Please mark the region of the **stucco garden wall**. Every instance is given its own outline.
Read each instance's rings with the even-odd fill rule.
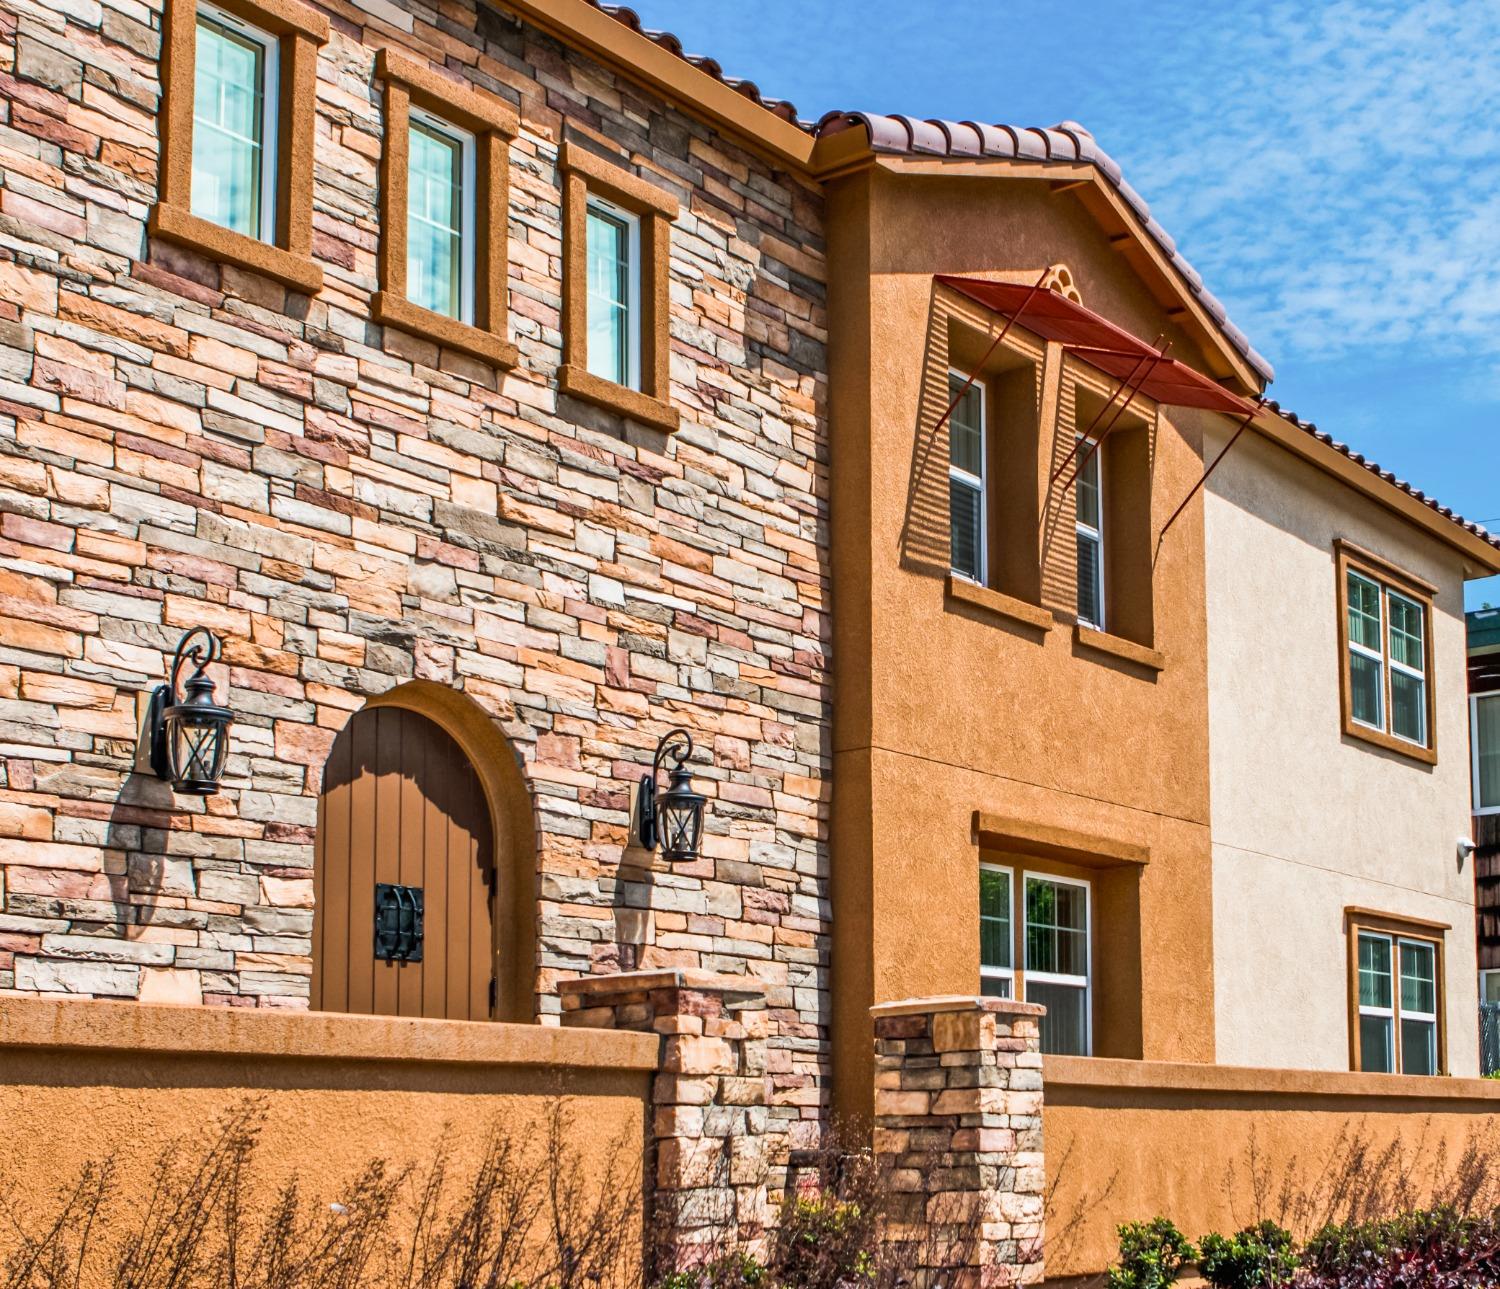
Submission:
[[[535,953],[515,1018],[556,1016],[559,978],[638,967],[691,966],[753,975],[767,986],[777,1119],[812,1123],[826,1066],[827,518],[822,216],[818,194],[537,30],[489,8],[328,1],[333,34],[318,58],[312,242],[325,284],[313,298],[146,238],[146,215],[157,194],[161,3],[25,0],[0,16],[0,705],[0,988],[23,993],[304,1008],[310,972],[313,834],[321,767],[336,732],[370,698],[414,678],[462,691],[496,722],[520,759],[535,818]],[[509,293],[519,365],[507,374],[372,321],[381,112],[375,46],[399,46],[518,111],[522,132],[511,148]],[[671,390],[683,427],[670,439],[558,394],[562,253],[557,152],[565,132],[612,152],[682,203],[670,240]],[[205,802],[176,797],[136,767],[139,713],[182,631],[202,623],[225,638],[218,693],[237,713],[224,791]],[[699,736],[698,783],[711,797],[702,861],[666,873],[627,847],[629,793],[665,728],[682,723]]]
[[[1207,574],[1217,1058],[1221,1063],[1332,1070],[1349,1068],[1348,975],[1344,909],[1354,907],[1445,924],[1447,1050],[1453,1074],[1478,1074],[1472,860],[1460,864],[1456,841],[1471,831],[1462,574],[1459,557],[1277,447],[1247,434],[1211,477],[1205,503]],[[1440,589],[1433,606],[1437,765],[1428,766],[1343,735],[1340,711],[1339,609],[1334,539],[1345,538]],[[1211,460],[1223,447],[1223,434],[1209,432],[1205,449]]]

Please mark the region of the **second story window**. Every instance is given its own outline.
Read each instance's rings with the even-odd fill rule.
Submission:
[[[1343,543],[1339,544],[1340,588],[1343,604],[1343,690],[1346,733],[1428,761],[1435,760],[1431,730],[1432,715],[1430,625],[1431,600],[1429,591]]]
[[[410,115],[407,251],[407,292],[413,304],[470,324],[474,313],[474,210],[475,136],[414,108]]]
[[[1500,693],[1474,695],[1471,699],[1471,730],[1474,812],[1480,814],[1500,814]]]
[[[635,390],[640,389],[640,218],[598,197],[589,197],[586,219],[587,295],[587,370],[601,379]]]
[[[950,399],[958,399],[948,420],[949,456],[950,561],[953,573],[978,583],[986,582],[985,428],[985,386],[976,380],[965,387],[965,376],[951,371],[949,378]]]
[[[1012,876],[1010,870],[987,864],[980,868],[980,961],[981,993],[986,996],[1009,998],[1014,997],[1014,954],[1012,908]]]
[[[324,271],[312,257],[313,168],[318,49],[329,37],[328,19],[301,0],[225,0],[232,10],[199,0],[166,0],[162,40],[158,198],[148,216],[150,238],[184,247],[204,260],[263,276],[309,296],[320,289]]]
[[[276,160],[279,44],[275,37],[214,8],[199,6],[196,25],[191,192],[192,214],[248,237],[274,242],[276,209]]]
[[[1075,520],[1077,544],[1077,614],[1080,624],[1101,630],[1105,630],[1104,551],[1104,527],[1101,461],[1104,446],[1084,439],[1079,445],[1079,456],[1085,459],[1078,470],[1075,485]]]

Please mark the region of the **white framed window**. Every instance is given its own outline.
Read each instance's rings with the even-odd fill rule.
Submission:
[[[474,135],[414,106],[409,111],[407,230],[407,297],[418,306],[472,325],[474,319],[476,223],[476,144]]]
[[[986,863],[980,865],[980,973],[981,995],[1012,999],[1015,995],[1014,974],[1014,944],[1013,875],[1011,869]]]
[[[1500,969],[1487,969],[1479,971],[1479,998],[1482,1003],[1500,1003]]]
[[[1500,814],[1500,692],[1492,694],[1477,694],[1470,697],[1473,809],[1476,814]],[[1494,1001],[1500,1001],[1498,993]]]
[[[1380,584],[1351,568],[1347,575],[1348,632],[1351,716],[1356,723],[1380,730],[1385,730],[1384,705],[1384,658],[1382,645],[1383,601]]]
[[[592,375],[635,390],[641,386],[640,216],[591,193],[587,201],[586,232],[587,328],[587,369]]]
[[[208,4],[199,4],[196,20],[190,211],[195,215],[260,241],[276,242],[276,196],[280,42],[276,37]]]
[[[976,379],[966,384],[967,377],[959,371],[949,371],[949,402],[955,404],[949,418],[950,565],[952,573],[981,584],[986,581],[986,392],[984,384]]]
[[[1077,617],[1081,624],[1101,631],[1105,629],[1105,610],[1103,516],[1104,508],[1101,462],[1103,447],[1091,440],[1079,438],[1078,453],[1083,458],[1074,482],[1077,553]]]
[[[1439,1072],[1437,947],[1433,942],[1362,928],[1358,933],[1357,960],[1357,1015],[1360,1071],[1431,1076]]]
[[[1390,731],[1395,736],[1423,747],[1428,743],[1427,724],[1425,609],[1420,602],[1391,589],[1386,590],[1390,670]]]
[[[1091,885],[1083,880],[1027,872],[1024,877],[1024,938],[1023,988],[1026,1000],[1046,1005],[1047,1011],[1041,1022],[1041,1049],[1048,1054],[1090,1055],[1092,1046],[1091,981]]]

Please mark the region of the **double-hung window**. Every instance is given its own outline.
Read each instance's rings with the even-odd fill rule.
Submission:
[[[214,7],[199,4],[196,17],[190,209],[193,215],[265,243],[275,241],[278,121],[279,41],[272,35]]]
[[[1087,1055],[1091,1051],[1092,1027],[1090,886],[1084,881],[1047,874],[1023,873],[1018,919],[1013,870],[985,862],[979,872],[980,922],[980,988],[986,996],[1013,997],[1044,1005],[1047,1009],[1040,1026],[1041,1048],[1045,1053]]]
[[[1477,694],[1471,697],[1471,745],[1473,784],[1473,807],[1476,814],[1500,814],[1500,692],[1490,694]]]
[[[409,110],[407,264],[407,295],[413,304],[471,325],[474,319],[475,251],[475,136],[415,107]]]
[[[1430,1075],[1439,1073],[1438,954],[1435,943],[1377,930],[1357,930],[1357,1014],[1359,1070],[1370,1072]]]
[[[1430,654],[1430,592],[1414,581],[1384,573],[1374,560],[1341,543],[1339,550],[1342,607],[1344,615],[1344,712],[1346,733],[1430,761],[1436,758],[1432,755]]]
[[[631,389],[639,389],[641,380],[640,287],[640,217],[602,198],[590,196],[586,215],[587,343],[587,370],[597,377]]]
[[[985,863],[980,870],[980,963],[981,993],[986,996],[1014,998],[1014,949],[1012,875],[1010,870]]]
[[[949,398],[953,405],[948,423],[949,447],[950,563],[952,573],[981,584],[986,580],[985,504],[986,446],[985,386],[978,380],[967,382],[961,373],[949,372]]]
[[[1105,627],[1104,574],[1104,503],[1101,468],[1102,445],[1087,439],[1080,439],[1077,450],[1081,461],[1074,484],[1077,551],[1077,616],[1080,624],[1102,631]]]

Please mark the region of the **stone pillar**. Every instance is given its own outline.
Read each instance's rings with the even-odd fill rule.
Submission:
[[[960,996],[909,1000],[873,1007],[876,1055],[874,1151],[899,1212],[888,1237],[903,1245],[914,1289],[971,1289],[1039,1283],[1043,1277],[1044,1162],[1042,1136],[1043,1081],[1039,1039],[1040,1005],[993,998]]]
[[[654,1235],[655,1275],[695,1269],[730,1247],[760,1253],[769,1220],[766,1047],[768,1024],[764,988],[759,982],[692,969],[664,969],[597,976],[560,982],[564,1025],[648,1031],[663,1036],[661,1059],[652,1094],[654,1191],[647,1220]]]

